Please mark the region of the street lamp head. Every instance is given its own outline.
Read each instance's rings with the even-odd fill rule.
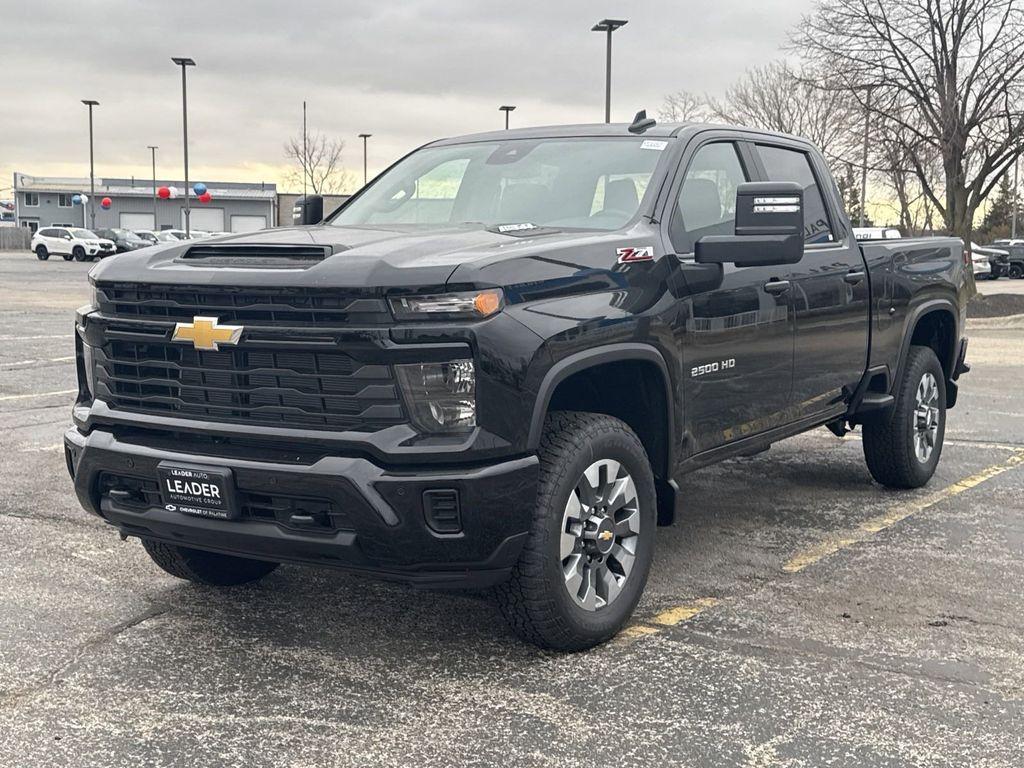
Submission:
[[[592,26],[592,31],[597,32],[612,32],[628,23],[628,20],[608,19],[604,19]]]
[[[81,100],[81,103],[88,106],[98,106],[99,102],[95,100]]]
[[[516,105],[503,105],[499,107],[499,111],[510,112],[516,109]]]
[[[374,134],[366,133],[361,133],[357,135],[360,138],[366,139],[370,137]]]
[[[196,66],[196,62],[192,58],[186,57],[172,57],[172,62],[178,65],[183,67],[190,66]]]

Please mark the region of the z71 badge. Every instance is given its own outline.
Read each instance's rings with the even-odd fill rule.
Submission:
[[[652,261],[654,257],[654,251],[653,246],[645,246],[641,247],[625,247],[617,249],[618,263],[630,263],[648,261]]]

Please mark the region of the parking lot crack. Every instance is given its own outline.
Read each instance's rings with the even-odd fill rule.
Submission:
[[[56,667],[48,672],[37,683],[18,689],[0,695],[0,709],[13,707],[21,702],[53,687],[61,685],[65,678],[73,674],[91,653],[114,642],[123,634],[153,619],[158,618],[170,612],[171,607],[163,604],[153,604],[144,610],[86,640],[71,651],[70,656]]]

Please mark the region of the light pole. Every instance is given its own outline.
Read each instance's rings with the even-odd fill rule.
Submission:
[[[628,23],[628,20],[604,19],[592,27],[592,31],[597,32],[607,32],[606,68],[605,123],[610,123],[611,75],[612,49],[612,32]]]
[[[193,59],[186,57],[172,57],[172,62],[181,67],[182,79],[183,126],[184,160],[185,227],[186,238],[190,238],[190,206],[188,152],[187,105],[187,82],[186,73],[187,67],[197,65]]]
[[[1019,174],[1019,156],[1014,165],[1014,183],[1012,201],[1011,228],[1011,239],[1017,239],[1017,233],[1018,204]]]
[[[89,119],[89,145],[90,167],[90,195],[89,197],[90,225],[91,230],[95,228],[95,212],[94,208],[95,202],[94,154],[93,131],[93,107],[98,106],[99,102],[95,100],[82,100],[82,103],[88,107]]]
[[[373,135],[368,133],[362,133],[358,135],[363,141],[363,154],[364,176],[364,187],[366,186],[368,178],[367,169],[367,140]]]
[[[509,113],[517,108],[513,105],[504,105],[499,107],[499,111],[505,112],[505,130],[509,129]]]
[[[871,108],[871,103],[873,91],[872,87],[867,87],[866,92],[865,114],[862,159],[861,193],[859,223],[859,228],[864,228],[866,219],[866,203],[869,145],[869,139]]]
[[[157,188],[156,181],[155,158],[156,150],[160,147],[152,145],[147,145],[151,152],[152,162],[152,193],[153,195],[154,231],[158,231],[157,212]]]

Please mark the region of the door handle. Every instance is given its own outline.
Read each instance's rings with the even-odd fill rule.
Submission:
[[[857,285],[865,279],[865,271],[850,271],[843,276],[843,281],[851,285]]]
[[[787,292],[790,288],[790,282],[787,280],[772,280],[765,283],[763,287],[766,293],[777,295]]]

